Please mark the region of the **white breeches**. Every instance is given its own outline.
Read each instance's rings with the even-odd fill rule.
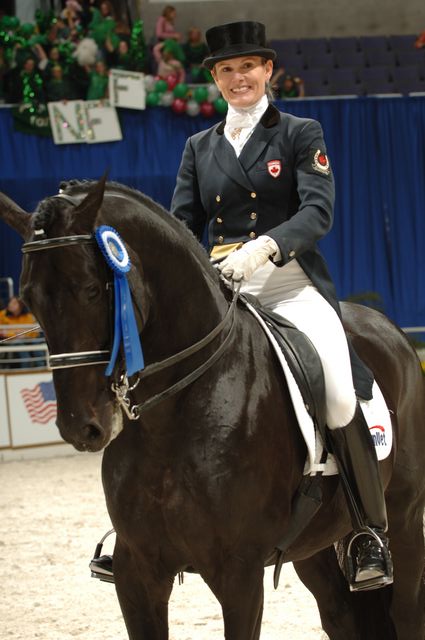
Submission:
[[[256,270],[249,282],[242,284],[241,292],[255,295],[264,306],[286,318],[309,337],[318,352],[323,367],[326,393],[327,424],[330,429],[342,427],[348,424],[354,416],[356,405],[356,398],[353,382],[348,345],[342,324],[336,312],[317,290],[296,260],[292,261],[283,267],[277,267],[270,261]]]

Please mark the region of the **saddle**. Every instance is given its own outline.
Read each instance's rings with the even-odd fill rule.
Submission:
[[[306,408],[313,420],[324,442],[325,441],[326,412],[324,375],[320,358],[313,344],[306,334],[301,331],[287,319],[263,307],[255,296],[248,294],[241,294],[240,298],[245,304],[249,304],[263,320],[278,344],[287,362],[291,372],[300,390]]]

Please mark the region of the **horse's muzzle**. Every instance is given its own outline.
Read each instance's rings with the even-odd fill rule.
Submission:
[[[59,419],[58,425],[61,435],[65,441],[71,444],[79,451],[96,452],[102,450],[109,442],[110,438],[101,425],[97,420],[93,419],[81,420],[79,428],[75,428],[75,425],[71,428]]]

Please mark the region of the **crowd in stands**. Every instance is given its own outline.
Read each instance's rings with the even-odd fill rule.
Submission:
[[[67,0],[63,9],[59,14],[37,10],[34,23],[20,24],[18,17],[0,14],[0,101],[8,103],[35,103],[73,99],[96,100],[108,97],[108,76],[110,68],[144,72],[167,79],[174,74],[178,82],[202,83],[211,81],[211,75],[201,66],[207,51],[202,32],[196,27],[191,28],[186,37],[175,28],[176,8],[167,5],[158,18],[154,33],[146,46],[143,21],[138,20],[131,26],[115,15],[112,3],[108,0]]]
[[[184,35],[177,27],[175,7],[169,5],[164,7],[146,44],[143,21],[139,20],[130,25],[115,14],[112,3],[108,0],[67,0],[61,13],[36,11],[34,23],[20,24],[18,18],[0,13],[0,101],[8,103],[42,103],[69,99],[98,100],[108,97],[108,77],[110,68],[144,72],[175,83],[204,83],[212,81],[210,72],[201,65],[208,52],[201,30],[194,26]],[[322,95],[351,93],[360,94],[418,91],[425,90],[425,32],[418,36],[388,37],[273,40],[270,45],[278,51],[278,60],[271,84],[276,97],[283,99]]]

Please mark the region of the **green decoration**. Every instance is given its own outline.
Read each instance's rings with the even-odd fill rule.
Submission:
[[[146,98],[146,102],[147,106],[152,107],[158,106],[161,98],[161,94],[156,92],[157,91],[152,91],[147,94]]]
[[[26,39],[28,39],[33,35],[35,28],[33,24],[29,23],[25,23],[20,26],[19,31],[19,35]]]
[[[174,96],[181,99],[185,98],[188,92],[188,85],[185,83],[179,83],[174,87],[173,92]]]
[[[173,39],[166,39],[163,44],[162,49],[163,53],[167,53],[171,54],[173,58],[177,60],[183,64],[185,61],[185,55],[182,46]]]
[[[27,104],[22,104],[17,107],[12,107],[12,114],[14,122],[14,126],[15,130],[28,134],[33,134],[47,137],[51,137],[52,135],[48,110],[46,104],[41,103],[34,106]]]
[[[33,34],[28,40],[28,45],[29,47],[33,47],[34,45],[39,44],[43,46],[48,45],[49,43],[47,36],[44,34]]]
[[[194,91],[193,96],[196,101],[196,102],[200,103],[205,102],[208,98],[208,90],[207,88],[203,86],[198,86]]]
[[[158,79],[154,86],[155,90],[157,93],[161,93],[165,92],[168,88],[168,84],[167,84],[166,80],[162,79]]]
[[[203,81],[202,80],[202,70],[200,66],[192,65],[190,69],[190,73],[192,80],[194,83]]]
[[[213,101],[213,105],[218,114],[222,114],[226,113],[228,108],[228,104],[226,100],[223,99],[225,98],[220,97]]]
[[[134,24],[131,33],[129,47],[130,64],[128,68],[137,71],[144,71],[146,64],[146,47],[144,35],[144,24],[142,20],[137,20]]]

